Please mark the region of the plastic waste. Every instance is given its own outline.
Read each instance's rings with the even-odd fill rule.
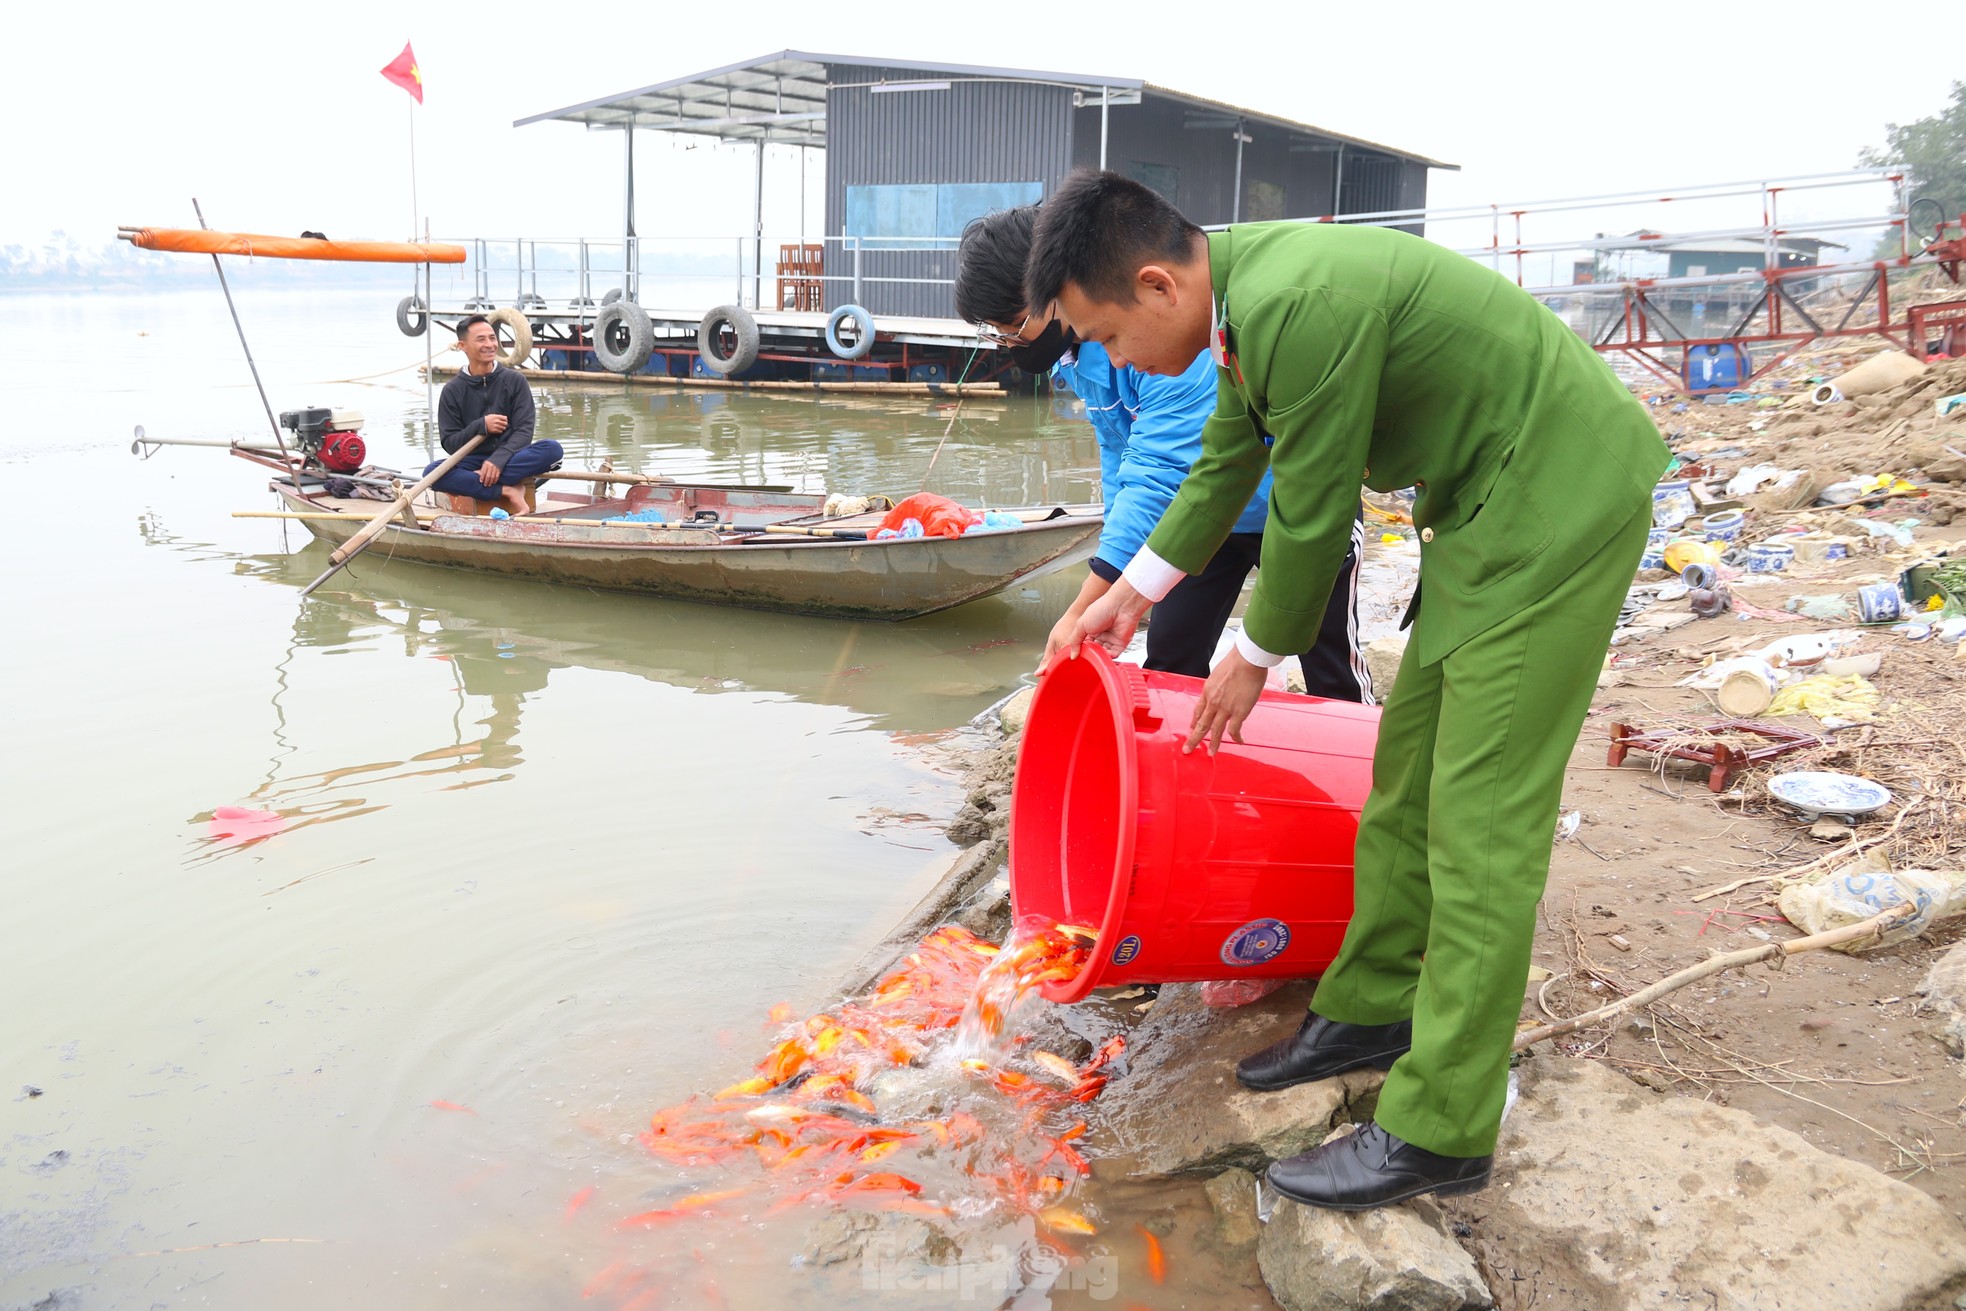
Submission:
[[[642,509],[611,516],[617,520],[661,524],[668,523],[667,518],[661,510],[650,508]]]
[[[505,520],[510,518],[509,513],[501,507],[494,507],[489,513],[488,518],[495,520]]]
[[[1879,698],[1878,690],[1864,678],[1857,676],[1839,677],[1818,674],[1789,685],[1777,693],[1767,713],[1775,717],[1800,713],[1812,715],[1827,727],[1837,728],[1874,721]]]
[[[965,535],[989,531],[1004,531],[1023,528],[1023,521],[1016,516],[995,510],[985,510],[979,522],[969,525],[964,531]]]
[[[209,836],[221,845],[228,846],[242,845],[279,833],[288,825],[286,817],[274,811],[266,811],[230,806],[218,806],[207,826]]]
[[[960,537],[971,524],[983,522],[984,515],[946,497],[931,493],[918,493],[899,502],[882,520],[881,528],[898,530],[903,536],[931,536]],[[911,520],[917,524],[919,532],[907,533],[907,525]]]
[[[898,528],[882,527],[874,535],[877,540],[884,540],[900,538],[920,538],[927,535],[925,527],[921,520],[910,517],[902,521]]]
[[[1920,935],[1933,921],[1966,907],[1966,872],[1919,870],[1884,871],[1848,870],[1816,882],[1787,887],[1778,896],[1778,906],[1784,916],[1807,933],[1817,933],[1865,920],[1906,901],[1918,908],[1913,919],[1875,939],[1830,948],[1852,953],[1874,946],[1887,945]]]
[[[1258,978],[1210,981],[1201,985],[1200,998],[1204,1005],[1215,1008],[1232,1008],[1250,1004],[1286,985],[1290,980],[1278,978]]]

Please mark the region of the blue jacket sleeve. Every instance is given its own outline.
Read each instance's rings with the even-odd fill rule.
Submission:
[[[1215,369],[1205,352],[1181,375],[1168,377],[1125,370],[1120,389],[1131,413],[1131,424],[1119,461],[1115,489],[1109,489],[1109,506],[1096,558],[1120,570],[1133,559],[1167,510],[1202,449],[1201,429],[1216,407]]]

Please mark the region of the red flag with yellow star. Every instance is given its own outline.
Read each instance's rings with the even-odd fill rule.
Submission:
[[[410,44],[406,42],[404,49],[398,56],[380,71],[386,79],[410,93],[420,105],[423,100],[423,84],[419,67]]]

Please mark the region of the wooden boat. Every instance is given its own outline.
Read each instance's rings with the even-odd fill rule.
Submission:
[[[827,518],[822,512],[826,497],[781,490],[652,481],[629,487],[625,496],[594,496],[555,489],[534,513],[504,519],[456,512],[448,496],[427,492],[414,503],[414,525],[396,519],[375,542],[368,557],[445,565],[538,580],[759,609],[857,619],[898,620],[929,614],[993,594],[1036,570],[1091,551],[1103,519],[1100,505],[1076,504],[1005,510],[1022,526],[947,537],[875,539],[884,511]],[[304,474],[272,482],[290,513],[325,543],[344,543],[379,512],[378,501],[329,495],[323,480]]]

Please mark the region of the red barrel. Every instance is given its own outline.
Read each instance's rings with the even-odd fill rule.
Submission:
[[[1134,983],[1316,975],[1335,958],[1352,911],[1353,854],[1359,814],[1369,788],[1379,714],[1377,708],[1266,691],[1243,727],[1244,744],[1225,739],[1218,755],[1180,752],[1205,682],[1116,662],[1089,642],[1075,660],[1058,660],[1041,679],[1031,705],[1014,778],[1010,832],[1010,885],[1014,916],[1096,927],[1099,939],[1087,966],[1072,980],[1044,985],[1044,996],[1057,1003],[1078,1001],[1092,989]]]

